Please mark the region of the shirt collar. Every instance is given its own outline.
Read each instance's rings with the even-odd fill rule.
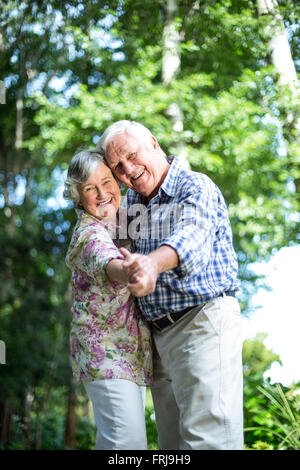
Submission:
[[[158,193],[159,197],[162,193],[162,190],[166,194],[171,197],[175,197],[177,190],[177,184],[181,171],[182,173],[183,167],[179,158],[173,155],[167,157],[168,164],[170,162],[170,167],[166,176],[162,184],[159,189]],[[130,203],[146,203],[146,198],[142,195],[131,189],[129,189],[127,193],[130,199],[129,198]]]
[[[77,217],[81,224],[85,226],[88,225],[93,225],[97,224],[108,230],[109,233],[115,233],[115,232],[118,227],[119,226],[110,221],[103,221],[93,216],[84,210],[83,209],[75,208],[76,213]]]
[[[179,158],[172,155],[172,156],[167,157],[168,162],[170,163],[170,167],[168,172],[159,190],[163,190],[168,196],[173,197],[174,197],[177,191],[177,185],[180,174],[182,172],[183,168]]]

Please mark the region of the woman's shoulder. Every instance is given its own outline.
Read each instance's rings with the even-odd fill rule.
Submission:
[[[78,256],[81,251],[92,247],[94,248],[99,245],[108,247],[113,245],[113,241],[111,236],[105,226],[96,219],[83,211],[77,211],[77,221],[75,225],[67,253],[67,260],[71,257]]]
[[[97,219],[86,212],[82,211],[82,212],[79,216],[77,224],[74,230],[76,230],[77,234],[80,239],[91,238],[91,237],[96,238],[100,240],[112,241],[111,231],[109,226],[103,222]]]

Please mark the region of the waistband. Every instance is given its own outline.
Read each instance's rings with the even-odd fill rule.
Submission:
[[[175,323],[186,314],[193,309],[197,307],[201,307],[203,308],[209,301],[208,302],[201,304],[193,306],[188,307],[188,308],[181,311],[171,313],[157,320],[150,321],[149,324],[159,331],[163,330],[169,326]],[[229,291],[231,290],[223,292],[215,297],[213,298],[229,296],[235,297],[236,295],[236,291]],[[213,300],[212,298],[210,301]]]

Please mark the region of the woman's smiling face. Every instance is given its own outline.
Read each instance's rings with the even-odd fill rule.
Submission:
[[[99,219],[115,219],[120,203],[121,198],[119,186],[110,169],[104,162],[100,162],[97,167],[86,182],[78,186],[80,198],[80,203],[88,213]]]

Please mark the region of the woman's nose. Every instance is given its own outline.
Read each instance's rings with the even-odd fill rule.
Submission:
[[[102,188],[98,187],[100,188],[97,188],[97,199],[100,200],[105,200],[107,196],[106,195],[106,191]]]

